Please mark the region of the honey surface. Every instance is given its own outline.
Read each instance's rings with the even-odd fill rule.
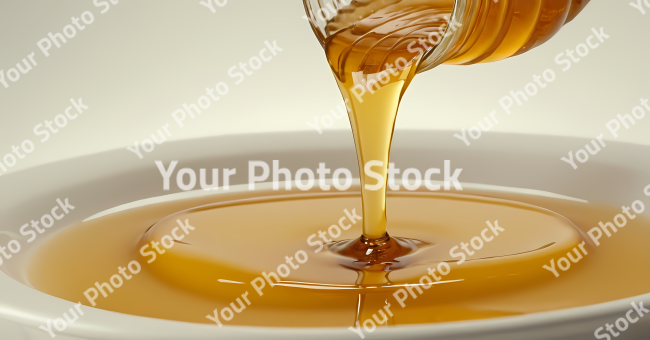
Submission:
[[[308,327],[349,327],[377,312],[387,301],[393,314],[389,324],[413,324],[478,319],[524,314],[593,304],[647,293],[650,289],[650,273],[638,269],[650,266],[650,250],[643,245],[648,236],[648,218],[638,216],[597,248],[585,241],[586,254],[558,277],[542,267],[576,249],[586,240],[583,233],[604,221],[609,221],[621,210],[593,204],[510,194],[501,197],[550,209],[568,218],[526,204],[492,198],[490,193],[477,193],[483,196],[419,193],[390,193],[388,197],[388,217],[391,222],[391,234],[428,243],[407,258],[408,262],[366,282],[358,282],[359,274],[340,256],[317,243],[321,230],[331,242],[358,237],[360,221],[352,223],[345,211],[358,213],[361,207],[360,196],[323,193],[278,196],[277,192],[250,192],[162,203],[128,210],[88,221],[59,233],[35,254],[28,271],[29,282],[38,290],[71,301],[91,305],[84,293],[96,283],[107,282],[131,261],[137,261],[143,269],[105,297],[100,294],[95,300],[96,308],[143,316],[200,323],[214,323],[206,317],[216,309],[239,307],[238,297],[245,308],[224,325]],[[159,242],[179,225],[177,219],[195,228],[170,248],[159,246],[166,253],[156,255],[155,261],[141,253],[143,245]],[[432,286],[403,301],[405,307],[401,307],[394,294],[406,284],[419,284],[430,268],[439,268],[444,261],[451,269],[446,275],[436,274],[440,281],[429,275]],[[469,242],[488,227],[487,220],[503,229],[497,237],[491,230],[483,234],[494,239],[478,249],[468,247],[474,254],[458,265],[460,258],[450,256],[450,248]],[[284,264],[290,272],[272,287],[261,273],[281,272],[278,267]],[[340,224],[351,226],[334,239],[328,231],[331,225]],[[260,295],[256,287],[265,282]],[[301,250],[308,257],[296,256]],[[459,247],[453,254],[463,252]],[[293,265],[286,261],[291,256]]]

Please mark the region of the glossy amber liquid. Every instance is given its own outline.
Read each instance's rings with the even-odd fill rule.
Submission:
[[[364,220],[363,235],[369,239],[378,239],[386,234],[385,200],[386,178],[391,141],[398,109],[401,99],[416,74],[421,62],[426,62],[425,56],[441,42],[444,35],[463,35],[452,48],[444,61],[448,64],[471,64],[495,61],[526,52],[549,39],[586,4],[586,0],[526,0],[480,1],[477,9],[465,17],[465,22],[454,22],[450,19],[455,6],[455,0],[378,0],[374,1],[354,1],[328,22],[325,31],[332,33],[323,43],[328,61],[343,96],[350,104],[349,114],[355,142],[361,176]],[[369,164],[371,170],[381,175],[383,179],[372,178],[364,171]],[[378,189],[368,190],[364,185],[380,183],[384,185]],[[463,33],[462,26],[473,28]]]
[[[650,291],[650,272],[638,269],[650,266],[650,249],[644,245],[650,234],[647,217],[638,216],[611,238],[603,239],[600,248],[585,244],[588,254],[557,278],[541,266],[566,255],[586,239],[581,234],[620,213],[620,208],[541,197],[467,190],[463,195],[422,192],[390,192],[388,196],[388,214],[393,234],[429,244],[412,255],[400,260],[409,262],[401,268],[399,263],[367,282],[359,282],[359,271],[350,269],[351,261],[332,252],[307,243],[309,236],[328,229],[346,215],[343,209],[360,211],[361,202],[358,190],[345,194],[314,192],[308,193],[248,192],[224,194],[155,204],[123,211],[88,221],[62,231],[35,253],[27,274],[28,284],[45,293],[71,301],[91,305],[83,293],[97,282],[106,282],[131,261],[138,261],[143,269],[106,297],[98,296],[96,308],[154,318],[215,324],[205,317],[231,305],[246,292],[251,304],[223,326],[240,325],[286,327],[348,327],[369,318],[388,302],[394,315],[389,323],[398,325],[479,319],[518,315],[593,304],[644,294]],[[505,230],[462,263],[448,253],[452,247],[480,235],[488,220],[495,221]],[[392,295],[406,283],[417,285],[430,268],[436,268],[445,261],[452,270],[415,299],[408,298],[403,309]],[[143,245],[161,239],[178,226],[176,219],[187,220],[195,229],[174,245],[149,264],[140,251]],[[265,272],[278,272],[278,266],[286,263],[285,256],[294,257],[301,249],[309,258],[272,288],[267,282],[260,297],[251,283]],[[360,221],[353,225],[346,219],[344,223],[352,226],[333,241],[354,239],[358,236]],[[568,219],[534,206],[540,206],[563,215]],[[365,268],[372,276],[373,268]]]
[[[427,39],[429,32],[439,32],[441,27],[446,27],[445,17],[449,17],[453,8],[453,1],[420,1],[415,7],[399,2],[377,10],[373,8],[372,14],[331,36],[325,43],[326,55],[343,96],[349,103],[349,115],[357,150],[358,162],[361,175],[363,210],[363,235],[369,239],[379,239],[386,234],[386,209],[385,200],[387,171],[390,148],[395,121],[399,104],[404,93],[415,75],[421,54],[409,52],[409,44],[422,38]],[[371,168],[384,179],[378,180],[365,175],[365,166],[378,162]],[[381,184],[377,190],[367,190],[365,184]],[[369,11],[365,7],[358,11]]]

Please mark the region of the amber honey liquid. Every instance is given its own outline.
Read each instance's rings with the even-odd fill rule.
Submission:
[[[48,294],[89,305],[85,291],[107,281],[133,259],[140,263],[143,269],[108,295],[95,298],[96,307],[129,314],[208,324],[214,309],[239,308],[233,318],[222,324],[288,327],[348,327],[364,321],[390,302],[392,315],[383,324],[398,325],[480,319],[525,314],[599,303],[647,293],[650,289],[648,272],[635,270],[650,265],[650,252],[642,241],[648,237],[647,218],[640,217],[598,249],[591,246],[581,233],[618,214],[621,210],[567,200],[518,195],[467,191],[462,194],[392,193],[387,198],[385,181],[391,140],[398,106],[425,55],[409,51],[410,43],[428,38],[430,32],[445,32],[454,1],[435,0],[355,2],[328,25],[337,32],[325,41],[326,55],[344,98],[348,99],[361,176],[361,191],[347,194],[319,193],[242,192],[157,204],[107,215],[61,232],[36,253],[28,274],[29,284]],[[179,219],[196,228],[148,264],[140,249],[173,233]],[[518,19],[511,27],[521,30],[522,36],[512,35],[488,56],[465,54],[466,60],[498,58],[530,38],[530,30]],[[583,246],[584,254],[557,278],[543,267]],[[480,249],[469,250],[462,264],[449,251],[482,235],[487,237]],[[329,239],[310,238],[347,217],[348,229]],[[402,308],[394,295],[407,284],[420,286],[417,298],[407,298]],[[497,9],[505,3],[487,2],[482,20],[500,20]],[[498,223],[503,232],[486,235],[487,222]],[[526,2],[518,2],[520,19],[540,13],[525,12]],[[286,272],[264,283],[265,288],[258,288],[264,274]],[[344,211],[357,210],[364,218],[353,222]],[[364,170],[369,164],[383,179],[366,176]],[[447,274],[430,274],[431,268],[450,268]],[[494,43],[484,37],[473,45]],[[464,63],[462,55],[451,62]],[[361,232],[367,242],[358,239]]]
[[[377,312],[379,302],[388,301],[394,314],[391,322],[396,325],[467,320],[519,315],[587,305],[639,295],[650,291],[650,272],[638,269],[650,266],[648,218],[639,216],[598,248],[585,244],[588,254],[558,278],[541,266],[570,252],[584,240],[578,231],[586,231],[620,213],[620,208],[549,198],[499,193],[497,200],[488,192],[465,191],[462,195],[421,192],[389,193],[387,202],[391,233],[407,238],[421,240],[430,244],[415,254],[405,268],[391,271],[385,284],[358,285],[359,275],[340,256],[307,243],[308,236],[323,231],[346,215],[343,209],[360,211],[360,194],[310,193],[242,192],[156,204],[124,211],[88,221],[59,233],[35,253],[27,275],[30,284],[39,291],[71,301],[90,305],[83,293],[97,282],[106,282],[130,261],[138,260],[143,270],[107,296],[96,298],[97,308],[130,314],[172,320],[215,324],[205,317],[232,304],[246,292],[251,305],[224,325],[240,325],[286,327],[349,327]],[[459,266],[449,252],[452,247],[480,235],[488,220],[497,221],[506,230]],[[451,272],[415,299],[409,298],[402,309],[392,294],[405,283],[417,284],[422,276],[444,261],[450,265]],[[143,244],[160,240],[178,225],[176,219],[188,220],[195,229],[169,249],[150,264],[139,252]],[[300,249],[308,255],[308,260],[282,280],[284,285],[266,286],[261,297],[250,283],[263,273],[278,272],[278,266],[286,263],[285,256],[294,257]],[[358,222],[333,241],[358,238]],[[359,296],[366,296],[375,303],[359,314]],[[567,218],[532,207],[527,204],[549,209]]]
[[[385,183],[390,148],[397,111],[401,98],[415,75],[421,55],[409,51],[409,44],[420,39],[427,39],[429,32],[443,32],[453,8],[453,1],[420,1],[413,7],[400,2],[381,8],[372,15],[337,33],[329,38],[325,45],[326,55],[343,96],[350,104],[350,120],[355,140],[360,171],[364,174],[366,165],[372,166],[372,170],[381,175],[384,179],[379,181],[381,188],[374,190],[365,190],[365,184],[377,184],[378,180],[361,175],[363,206],[363,235],[369,239],[378,239],[386,235],[385,199],[386,187]],[[361,7],[354,10],[363,11],[371,10]],[[340,23],[335,21],[329,24],[335,26]]]
[[[385,201],[385,181],[393,131],[399,103],[427,54],[441,42],[444,35],[460,34],[462,26],[477,28],[450,50],[456,51],[445,62],[451,64],[465,64],[495,61],[524,52],[545,41],[560,28],[564,21],[556,18],[570,15],[568,6],[556,8],[557,3],[545,2],[544,6],[540,6],[540,0],[522,1],[482,1],[477,14],[468,18],[468,22],[454,22],[451,18],[455,0],[384,0],[380,1],[354,1],[327,24],[326,32],[335,32],[323,42],[327,59],[343,96],[350,104],[350,120],[354,136],[361,176],[364,218],[363,235],[369,239],[378,239],[386,234]],[[378,180],[364,175],[367,166],[384,177],[384,184],[380,189],[366,190],[365,184],[377,184]],[[576,8],[582,0],[571,0],[572,8]],[[508,29],[503,27],[507,21]]]

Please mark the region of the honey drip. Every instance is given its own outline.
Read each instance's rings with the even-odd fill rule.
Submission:
[[[409,52],[409,44],[420,39],[427,39],[429,33],[444,31],[453,8],[453,1],[421,1],[414,5],[406,4],[411,2],[398,2],[377,10],[373,14],[334,34],[325,43],[325,52],[342,95],[349,104],[349,114],[355,142],[361,178],[363,209],[363,236],[370,240],[383,238],[387,233],[386,220],[386,183],[388,163],[391,143],[398,107],[402,97],[416,73],[421,54]],[[383,177],[381,189],[367,190],[365,184],[377,184],[377,180],[365,175],[366,165],[373,165],[372,170]],[[336,26],[338,22],[331,22],[330,26]]]

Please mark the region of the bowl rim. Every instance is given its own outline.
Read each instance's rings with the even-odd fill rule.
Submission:
[[[354,338],[358,336],[345,328],[288,328],[237,326],[229,326],[221,328],[215,325],[184,322],[130,315],[83,306],[84,316],[65,330],[56,333],[92,339],[157,339],[166,338],[205,339],[217,337],[249,339],[263,337],[276,336],[285,339],[302,339],[307,336],[316,339],[330,339],[335,336]],[[378,329],[371,335],[379,339],[409,338],[425,335],[429,338],[451,338],[463,336],[481,336],[500,334],[501,339],[509,339],[508,334],[514,334],[512,340],[525,333],[527,337],[534,338],[536,333],[546,338],[556,330],[566,335],[567,330],[561,328],[568,325],[583,324],[589,327],[614,320],[629,310],[632,302],[645,302],[650,304],[650,293],[623,299],[586,306],[515,316],[510,316],[480,320],[461,321],[433,324],[400,326]],[[74,303],[38,291],[16,280],[0,269],[0,318],[11,322],[22,327],[41,332],[38,327],[45,324],[47,320],[59,316],[72,307]],[[305,137],[304,132],[292,133],[285,133],[273,134],[254,134],[255,137],[272,135],[290,135],[288,139],[279,144],[290,150],[303,150],[306,146],[296,142],[296,138]],[[57,162],[58,167],[73,162],[93,162],[95,154]],[[49,171],[51,163],[28,169],[31,176]],[[123,154],[123,149],[102,152],[103,157],[113,157],[115,153]],[[176,146],[186,143],[214,138],[209,137],[198,140],[168,142]],[[241,134],[231,137],[219,136],[225,140],[241,138]],[[203,150],[197,154],[212,155],[212,150]],[[140,169],[142,165],[130,165],[126,167]],[[649,151],[650,146],[635,145]],[[190,192],[171,195],[190,195]],[[513,139],[514,134],[503,134]],[[26,171],[18,171],[14,174],[19,175]],[[341,134],[332,132],[332,136]],[[334,147],[342,145],[334,143]],[[166,158],[162,155],[158,158]]]

